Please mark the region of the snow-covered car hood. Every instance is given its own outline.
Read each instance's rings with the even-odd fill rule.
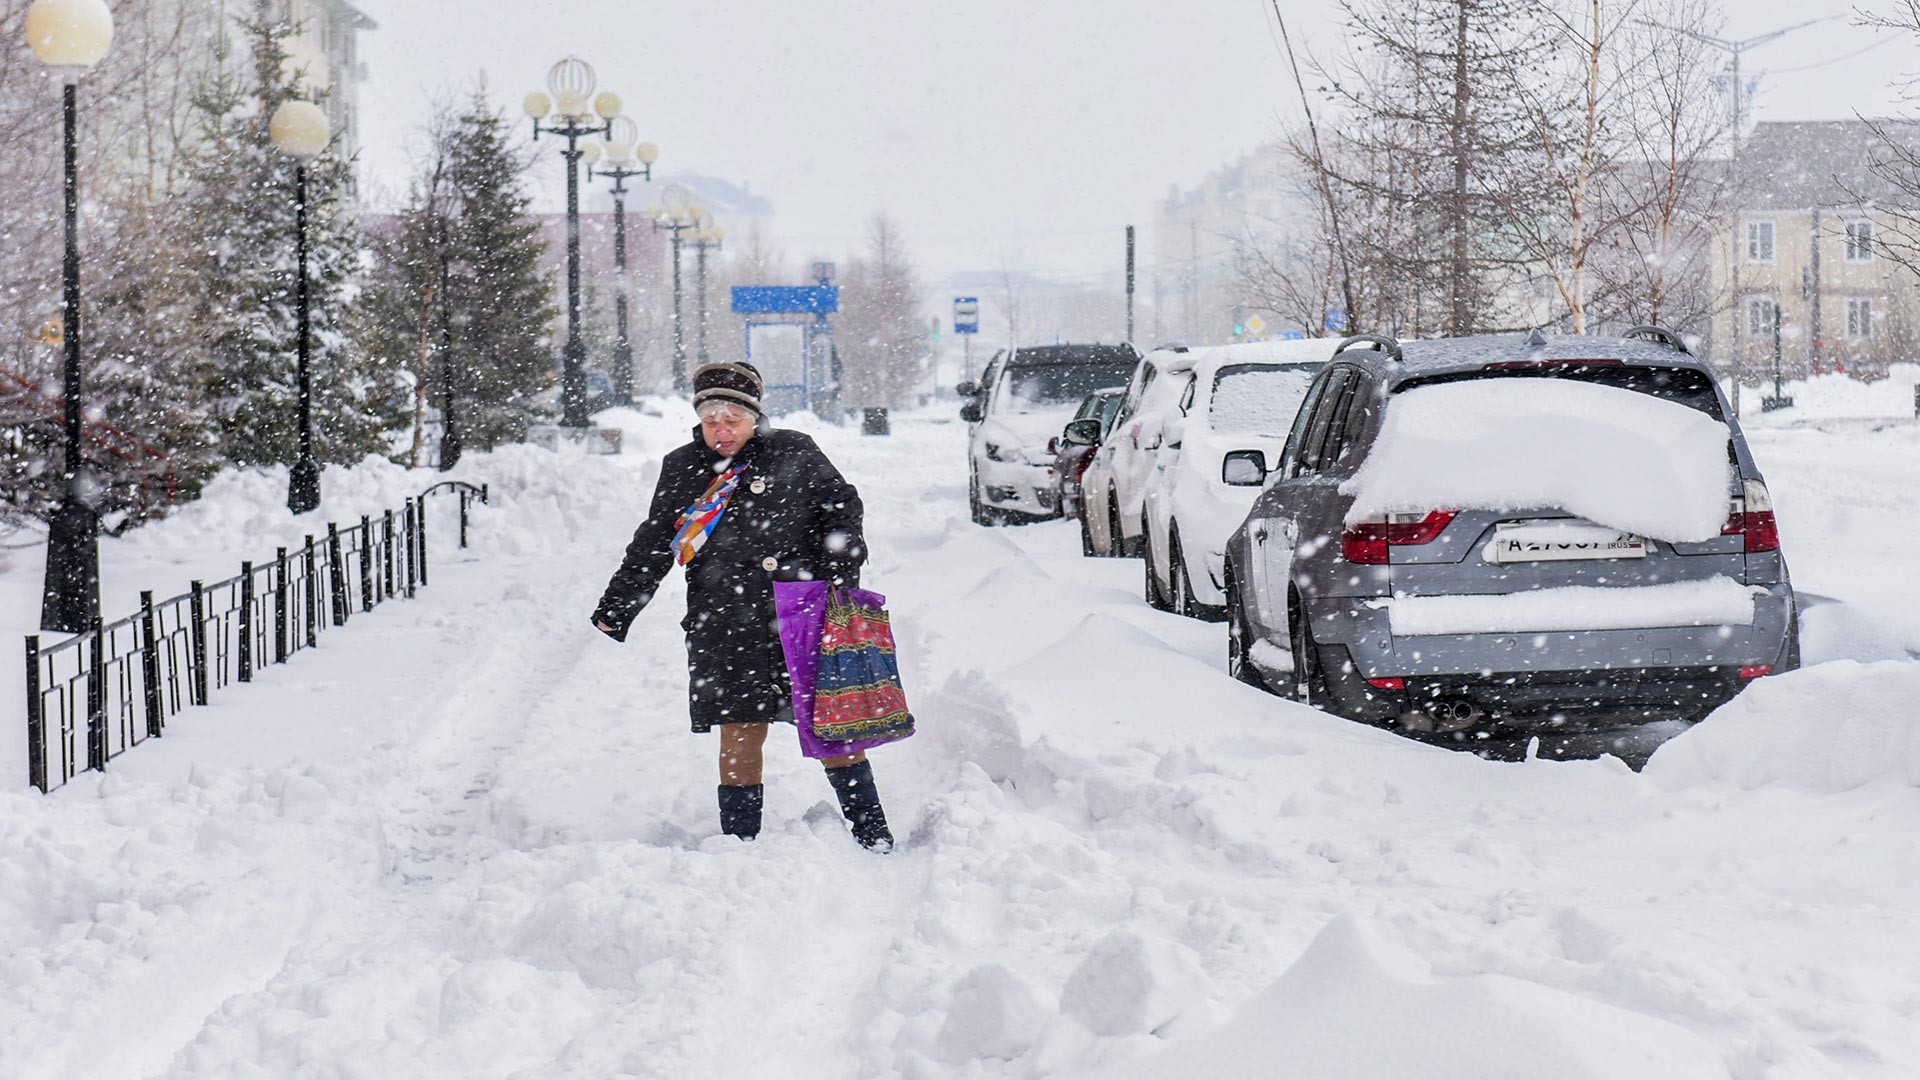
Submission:
[[[1076,410],[1076,405],[1063,408],[1019,413],[992,413],[982,420],[974,433],[975,442],[991,441],[1002,446],[1017,446],[1028,452],[1028,456],[1036,461],[1045,460],[1048,441],[1059,435]]]

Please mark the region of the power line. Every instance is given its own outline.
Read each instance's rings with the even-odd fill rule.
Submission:
[[[1857,57],[1898,39],[1905,35],[1896,33],[1884,37],[1861,48],[1848,53],[1818,62],[1784,69],[1762,69],[1761,75],[1782,75],[1817,69]]]

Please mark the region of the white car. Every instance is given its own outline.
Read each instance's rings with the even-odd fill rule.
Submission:
[[[965,400],[960,415],[971,424],[969,499],[972,518],[978,524],[1002,524],[1010,520],[1045,518],[1059,515],[1058,490],[1054,475],[1054,454],[1050,445],[1090,391],[1124,384],[1140,358],[1128,345],[1055,345],[1020,348],[995,355],[979,382],[962,382],[957,391]]]
[[[1313,378],[1329,357],[1333,343],[1319,340],[1251,343],[1192,350],[1193,362],[1176,410],[1162,421],[1162,447],[1143,487],[1145,598],[1154,607],[1197,618],[1220,619],[1226,611],[1224,566],[1226,543],[1260,493],[1265,477],[1277,466],[1286,438]]]
[[[1153,350],[1140,360],[1106,439],[1093,455],[1082,477],[1082,516],[1092,552],[1100,556],[1125,557],[1139,554],[1145,537],[1142,519],[1145,483],[1162,451],[1161,426],[1166,416],[1175,411],[1189,381],[1195,354],[1180,345]]]

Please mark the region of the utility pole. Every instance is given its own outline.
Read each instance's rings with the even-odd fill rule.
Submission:
[[[1731,59],[1731,103],[1729,121],[1728,190],[1734,202],[1731,225],[1732,255],[1730,271],[1732,296],[1730,328],[1731,373],[1732,377],[1731,402],[1735,416],[1740,414],[1740,379],[1743,355],[1740,331],[1745,307],[1740,287],[1741,266],[1745,258],[1745,238],[1741,231],[1739,176],[1738,157],[1743,128],[1741,57],[1746,50],[1775,40],[1793,31],[1842,17],[1835,15],[1805,21],[1763,34],[1740,40],[1725,39],[1690,29],[1642,19],[1643,24],[1682,34],[1728,53]]]
[[[1126,247],[1125,270],[1126,308],[1126,335],[1124,340],[1128,343],[1132,343],[1134,339],[1135,317],[1135,227],[1129,224],[1125,229]]]

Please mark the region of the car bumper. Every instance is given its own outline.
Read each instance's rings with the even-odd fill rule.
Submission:
[[[981,501],[992,508],[1040,516],[1053,516],[1059,511],[1059,498],[1053,466],[998,462],[983,458],[976,463]]]
[[[1341,597],[1308,603],[1316,641],[1345,648],[1351,660],[1354,692],[1366,687],[1370,699],[1381,697],[1367,680],[1403,678],[1404,697],[1391,700],[1415,712],[1438,700],[1458,699],[1473,702],[1502,722],[1527,728],[1697,718],[1732,697],[1750,678],[1741,678],[1742,669],[1777,669],[1783,662],[1793,607],[1792,588],[1782,583],[1755,593],[1752,624],[1554,632],[1428,635],[1394,638],[1385,611],[1372,602]]]

